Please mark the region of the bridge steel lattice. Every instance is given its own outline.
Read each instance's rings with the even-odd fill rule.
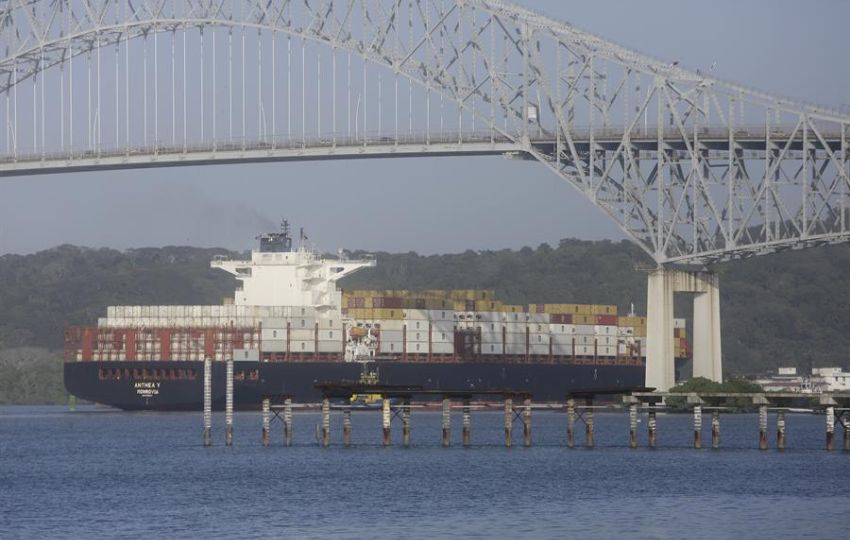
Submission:
[[[701,266],[732,259],[848,240],[850,176],[850,115],[827,108],[777,97],[646,56],[556,20],[499,0],[7,0],[0,12],[0,175],[12,176],[53,172],[212,163],[364,157],[502,154],[540,162],[589,199],[646,252],[661,270],[672,264]],[[658,283],[656,289],[674,291],[675,283]]]

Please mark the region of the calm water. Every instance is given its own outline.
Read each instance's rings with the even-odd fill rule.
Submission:
[[[69,412],[59,407],[0,407],[0,538],[109,537],[305,537],[394,538],[405,537],[654,538],[846,538],[850,527],[850,454],[824,452],[824,416],[789,415],[787,451],[757,451],[757,416],[749,415],[722,417],[723,450],[692,450],[689,416],[659,415],[659,450],[627,449],[627,414],[596,414],[596,449],[567,449],[562,445],[566,416],[555,412],[534,412],[534,448],[502,448],[502,415],[496,411],[473,414],[473,449],[460,448],[460,416],[453,417],[453,448],[440,448],[440,414],[415,410],[412,419],[414,448],[380,448],[380,415],[373,412],[354,413],[354,449],[341,448],[341,416],[333,416],[333,447],[323,451],[315,445],[316,413],[295,414],[295,447],[282,448],[280,424],[272,426],[273,447],[261,447],[259,413],[236,414],[236,447],[229,449],[223,446],[223,415],[215,416],[214,448],[201,447],[201,413],[127,413],[90,409]],[[645,444],[645,416],[640,427],[641,444]],[[400,426],[394,425],[394,442],[400,442]],[[515,426],[515,438],[521,442],[521,429]],[[710,445],[708,426],[703,440]]]

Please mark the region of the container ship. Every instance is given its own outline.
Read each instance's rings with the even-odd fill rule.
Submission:
[[[316,383],[369,381],[387,385],[421,386],[425,389],[472,390],[509,389],[530,392],[536,401],[561,401],[570,389],[605,389],[642,387],[645,379],[646,321],[643,316],[619,316],[615,305],[557,304],[508,305],[499,301],[492,290],[339,291],[337,280],[376,264],[373,258],[350,260],[341,250],[336,257],[323,256],[305,246],[304,235],[295,247],[286,221],[277,232],[262,235],[249,260],[214,259],[210,267],[231,273],[238,282],[233,298],[220,305],[111,306],[93,327],[66,327],[64,377],[66,389],[77,398],[126,410],[200,410],[203,399],[203,360],[213,359],[213,407],[223,410],[225,398],[225,372],[228,359],[234,362],[234,406],[239,409],[257,409],[264,395],[289,395],[295,402],[314,403],[321,399]],[[675,320],[676,357],[688,357],[684,320]]]

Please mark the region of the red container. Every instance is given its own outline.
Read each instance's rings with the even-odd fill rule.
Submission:
[[[614,326],[618,326],[618,319],[617,315],[595,315],[595,322],[597,325]]]
[[[572,314],[550,314],[550,322],[554,324],[572,324]]]

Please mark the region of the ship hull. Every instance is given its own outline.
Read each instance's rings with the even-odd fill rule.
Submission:
[[[485,362],[438,363],[382,361],[366,365],[365,370],[376,371],[381,384],[418,386],[433,390],[513,390],[529,392],[536,402],[561,402],[569,391],[642,387],[644,382],[644,367],[639,365],[514,363],[489,361]],[[203,405],[203,363],[195,361],[99,361],[95,362],[66,362],[64,372],[66,390],[77,398],[126,410],[158,410],[162,411],[201,410]],[[288,395],[297,403],[316,403],[322,398],[315,384],[331,382],[358,381],[365,367],[357,363],[330,362],[278,363],[244,361],[235,363],[234,405],[237,410],[259,409],[264,395]],[[213,362],[212,395],[214,409],[223,410],[225,403],[225,362]]]

